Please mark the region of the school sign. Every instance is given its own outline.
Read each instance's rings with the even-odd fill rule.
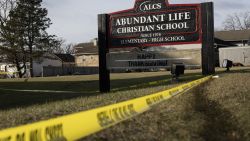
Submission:
[[[109,23],[110,27],[109,29],[110,41],[109,48],[113,48],[120,47],[118,48],[127,47],[139,47],[159,45],[174,44],[201,43],[201,33],[200,4],[185,5],[170,5],[164,0],[138,0],[135,5],[133,9],[112,13],[110,14]]]
[[[98,32],[99,58],[100,90],[102,92],[106,92],[110,90],[110,86],[109,71],[107,67],[107,56],[110,48],[117,48],[140,47],[185,44],[202,44],[202,61],[203,75],[214,73],[213,51],[214,38],[213,3],[189,4],[169,4],[167,0],[136,0],[135,3],[134,8],[107,14],[102,14],[98,15]]]

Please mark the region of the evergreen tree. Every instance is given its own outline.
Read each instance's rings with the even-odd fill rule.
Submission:
[[[46,31],[50,26],[51,25],[51,21],[47,16],[48,12],[46,8],[41,7],[42,1],[43,0],[17,0],[17,4],[16,8],[12,11],[11,16],[11,17],[17,21],[21,21],[22,23],[23,24],[17,26],[21,29],[22,33],[21,36],[23,45],[28,54],[27,58],[29,59],[30,67],[30,72],[32,78],[33,76],[33,63],[34,59],[40,57],[46,52],[53,50],[54,47],[57,47],[57,40],[56,40],[54,35],[49,35]]]
[[[0,50],[3,55],[10,61],[8,62],[13,62],[16,66],[19,73],[19,77],[22,77],[26,72],[26,63],[29,62],[30,66],[30,73],[33,78],[33,60],[40,57],[47,52],[54,52],[61,44],[60,40],[55,39],[55,35],[49,35],[46,31],[51,24],[50,20],[47,16],[48,12],[47,9],[41,6],[43,0],[1,0],[0,3]]]

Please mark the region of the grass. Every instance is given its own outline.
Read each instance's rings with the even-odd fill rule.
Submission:
[[[109,141],[113,140],[120,141],[142,141],[147,140],[158,141],[156,140],[165,141],[175,141],[179,140],[184,141],[250,141],[250,90],[250,71],[244,71],[235,71],[228,73],[220,74],[220,78],[211,81],[198,87],[183,95],[175,97],[154,107],[153,109],[143,114],[98,133],[83,139],[83,141],[88,141],[92,140],[99,141]]]
[[[88,75],[86,76],[77,76],[55,77],[42,78],[20,79],[14,79],[0,80],[0,110],[8,110],[8,109],[24,107],[40,104],[44,104],[57,101],[73,99],[84,97],[88,97],[100,95],[98,91],[98,86],[99,82],[98,79],[98,75]],[[171,76],[170,78],[169,72],[151,72],[147,73],[135,73],[111,74],[111,84],[112,92],[118,92],[141,88],[153,87],[165,84],[165,85],[170,84]],[[190,79],[194,79],[202,77],[200,74],[189,73],[183,77],[186,81]],[[153,81],[158,81],[160,82],[154,85],[149,85],[148,83]]]
[[[169,141],[184,140],[198,141],[209,140],[215,141],[218,140],[250,140],[250,119],[249,121],[250,111],[249,94],[250,74],[249,67],[242,71],[241,68],[237,68],[229,73],[223,73],[219,70],[221,78],[212,81],[186,94],[176,97],[156,106],[150,111],[101,132],[88,137],[82,140],[94,140],[107,141],[112,140],[121,141],[130,140],[134,141],[147,140],[165,140]],[[170,81],[170,75],[166,72],[153,72],[149,73],[112,74],[112,88],[116,88],[111,93],[101,94],[97,93],[98,85],[98,75],[88,76],[67,77],[51,78],[36,78],[27,80],[23,79],[11,80],[0,80],[0,88],[7,89],[33,89],[56,90],[73,91],[77,93],[62,93],[22,92],[6,90],[0,90],[0,103],[2,107],[0,109],[0,129],[6,128],[51,118],[97,107],[114,103],[146,95],[173,87],[180,84],[178,83],[172,84]],[[202,77],[198,71],[191,71],[182,78],[180,83],[183,83]],[[147,85],[152,81],[159,81],[154,85]]]
[[[113,89],[112,92],[104,94],[97,93],[98,83],[96,75],[90,76],[77,76],[77,79],[73,76],[69,77],[49,78],[35,78],[27,80],[23,79],[11,80],[3,80],[0,83],[1,90],[0,97],[0,129],[6,128],[42,120],[77,112],[97,107],[115,103],[150,94],[178,85],[178,83],[171,83],[170,75],[166,72],[151,72],[147,73],[139,73],[117,74],[113,74],[111,84]],[[26,92],[7,90],[5,89],[12,89],[19,90],[17,89],[33,90],[37,89],[42,90],[58,90],[73,91],[77,93],[64,93],[42,92]],[[189,73],[181,78],[180,83],[183,83],[203,77],[199,74]],[[159,82],[153,85],[149,85],[148,83],[154,81]],[[87,80],[91,78],[91,81]],[[91,92],[87,92],[88,89]]]

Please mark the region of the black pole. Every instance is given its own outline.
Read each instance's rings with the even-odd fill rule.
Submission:
[[[207,3],[202,3],[201,6],[202,24],[202,74],[205,75],[210,75],[215,73],[215,62],[214,43],[214,10],[212,1]]]
[[[99,15],[98,16],[98,39],[99,57],[99,88],[100,92],[104,92],[102,93],[109,92],[110,90],[110,72],[107,68],[107,60],[106,55],[109,51],[108,46],[108,33],[109,29],[108,24],[109,15],[107,14],[101,14]]]

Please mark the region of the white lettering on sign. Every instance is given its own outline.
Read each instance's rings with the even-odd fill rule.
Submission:
[[[179,29],[189,29],[189,27],[187,23],[188,22],[181,22],[179,23],[175,23],[161,24],[153,25],[139,26],[125,27],[121,27],[117,28],[116,33],[120,34],[133,33],[147,32],[162,31],[172,30]]]
[[[168,18],[169,16],[169,21],[176,21],[187,20],[191,19],[191,13],[189,12],[184,12],[180,13],[176,13],[168,14],[169,15]]]
[[[174,29],[188,29],[189,27],[187,24],[187,22],[180,22],[182,23],[178,23],[166,24],[159,24],[157,25],[157,29],[158,31],[162,31]]]
[[[198,5],[196,5],[184,8],[178,6],[178,7],[172,9],[165,5],[163,1],[157,0],[145,0],[138,3],[137,2],[134,10],[128,13],[120,14],[115,14],[110,16],[110,27],[111,43],[111,47],[120,47],[149,46],[160,43],[162,44],[168,44],[171,42],[174,44],[178,44],[190,42],[197,42],[197,43],[201,41],[200,31],[200,20],[199,13],[200,10]]]
[[[141,16],[127,17],[117,18],[115,22],[115,26],[127,26],[141,24],[145,24],[161,22],[181,21],[186,20],[190,20],[191,18],[191,12],[178,12],[174,13],[164,14],[151,15],[145,16]]]
[[[152,5],[151,1],[146,1],[142,3],[141,4],[139,7],[140,11],[145,12],[147,11],[161,9],[162,8],[162,4],[160,3],[153,3]]]
[[[121,34],[139,33],[152,32],[159,31],[178,30],[188,29],[194,31],[197,29],[190,29],[190,26],[192,26],[192,24],[190,24],[191,16],[191,12],[185,11],[183,12],[179,12],[164,14],[157,14],[144,16],[124,17],[120,17],[116,19],[115,20],[114,26],[117,27],[113,30],[116,31],[113,33],[117,34]]]
[[[166,41],[171,42],[181,41],[185,41],[185,37],[183,36],[173,36],[171,37],[163,37],[151,38],[151,42],[162,42]]]
[[[136,43],[138,44],[152,42],[152,43],[161,42],[165,42],[165,41],[169,42],[184,41],[186,40],[184,36],[172,36],[168,37],[153,37],[149,39],[145,38],[139,39],[127,39],[121,40],[121,44],[131,44]]]
[[[166,20],[164,19],[166,15],[164,14],[160,14],[158,15],[152,15],[146,16],[130,17],[120,18],[116,19],[116,24],[114,25],[119,26],[129,25],[144,24],[149,23],[162,22]]]

